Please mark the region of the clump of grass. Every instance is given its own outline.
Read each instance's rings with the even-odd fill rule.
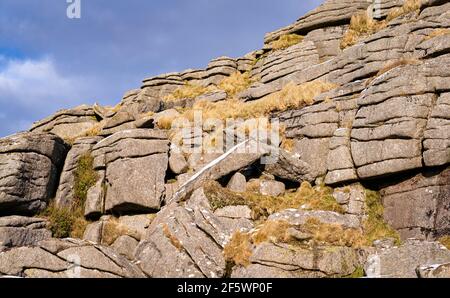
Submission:
[[[346,246],[355,248],[359,248],[364,246],[366,242],[364,237],[360,230],[354,229],[346,229],[339,225],[326,224],[322,223],[316,219],[309,219],[304,225],[296,226],[282,220],[278,221],[268,221],[258,226],[255,230],[245,233],[239,231],[234,234],[224,249],[225,258],[237,265],[246,266],[250,265],[250,258],[254,247],[262,243],[268,242],[278,244],[283,243],[295,246],[302,246],[309,247],[312,241],[316,244],[322,244],[336,246]],[[312,236],[304,240],[295,239],[289,231],[292,229]]]
[[[181,99],[193,99],[197,97],[205,94],[213,90],[210,89],[212,88],[205,87],[194,83],[186,82],[185,83],[182,87],[177,88],[175,91],[168,95],[164,97],[165,102],[166,101],[173,101]]]
[[[50,223],[50,228],[54,238],[64,238],[68,237],[79,238],[81,239],[88,224],[84,217],[84,208],[88,190],[96,183],[98,177],[93,168],[93,158],[90,153],[86,153],[79,158],[77,167],[74,174],[74,195],[72,203],[70,206],[58,206],[52,201],[41,216],[48,219]]]
[[[450,250],[450,235],[445,236],[441,237],[438,241],[448,249]]]
[[[78,164],[74,174],[74,200],[75,204],[80,205],[84,205],[87,195],[88,190],[93,186],[94,186],[98,179],[98,175],[94,169],[93,162],[94,164],[94,158],[89,151],[81,156],[78,160]]]
[[[252,211],[252,216],[254,220],[259,220],[264,219],[274,213],[288,209],[297,209],[301,207],[307,210],[319,210],[332,211],[342,213],[344,212],[343,208],[339,205],[332,195],[331,188],[319,186],[314,188],[307,182],[302,183],[302,186],[295,192],[288,192],[282,196],[278,197],[265,196],[253,191],[247,191],[243,193],[236,193],[224,188],[217,182],[212,181],[205,184],[204,189],[205,194],[209,200],[212,208],[215,210],[229,206],[234,206],[245,205],[249,206]]]
[[[314,103],[314,98],[323,93],[332,90],[338,86],[334,84],[318,81],[309,82],[299,85],[292,83],[287,84],[281,91],[272,94],[258,100],[244,103],[242,101],[234,99],[218,102],[200,101],[195,104],[193,108],[183,113],[181,117],[188,119],[189,121],[193,121],[194,111],[201,111],[205,120],[210,118],[223,120],[230,119],[246,119],[263,117],[275,112],[285,111],[291,109],[297,109]]]
[[[367,80],[366,85],[367,86],[377,78],[395,68],[400,67],[398,66],[412,65],[416,65],[420,62],[419,61],[418,59],[410,58],[401,58],[401,59],[391,62],[387,64],[381,69],[378,72],[374,77]]]
[[[385,21],[389,22],[394,19],[407,14],[414,12],[419,13],[421,8],[421,0],[405,0],[403,6],[399,8],[394,8],[389,11]]]
[[[136,231],[132,230],[125,226],[120,223],[116,218],[113,218],[103,223],[102,234],[102,243],[108,245],[110,245],[114,243],[120,236],[127,235],[138,240],[140,240],[140,234]]]
[[[232,235],[232,237],[228,243],[224,248],[224,256],[226,260],[235,264],[246,267],[250,264],[250,258],[252,254],[252,245],[249,234],[238,231]]]
[[[445,35],[450,34],[450,29],[444,28],[446,29],[441,28],[433,30],[428,36],[426,36],[424,40],[429,40],[433,38]]]
[[[381,30],[386,27],[386,22],[382,21],[377,21],[372,18],[366,12],[352,16],[349,29],[347,30],[342,39],[340,45],[341,49],[344,49],[353,45],[354,45],[361,39],[377,32]]]
[[[287,34],[281,36],[276,40],[271,43],[270,46],[273,50],[282,50],[290,47],[294,45],[298,44],[303,41],[304,37],[300,35],[294,34]]]
[[[163,224],[163,234],[168,238],[172,245],[180,251],[182,251],[184,248],[180,240],[173,235],[170,230],[170,229],[167,224]]]
[[[366,236],[367,241],[370,245],[376,240],[387,238],[391,238],[395,239],[396,245],[401,245],[401,240],[399,234],[390,226],[385,222],[383,214],[384,214],[384,210],[379,193],[371,190],[366,190],[365,195],[367,219],[364,221],[363,226],[364,233]]]
[[[226,92],[229,98],[233,98],[234,97],[239,93],[249,88],[252,82],[250,78],[250,74],[248,72],[244,73],[237,71],[230,76],[224,79],[218,84],[217,88]]]
[[[365,276],[365,272],[363,267],[357,267],[353,273],[347,276],[344,277],[346,278],[361,278]]]
[[[309,218],[306,223],[299,228],[302,232],[307,233],[312,235],[315,242],[322,244],[326,244],[336,246],[344,246],[356,248],[360,248],[366,246],[367,242],[366,238],[361,230],[352,228],[345,228],[340,225],[336,224],[325,224],[314,218]]]

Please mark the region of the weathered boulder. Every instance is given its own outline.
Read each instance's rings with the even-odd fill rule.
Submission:
[[[158,214],[148,229],[145,239],[141,242],[136,250],[136,257],[142,270],[151,277],[177,277],[182,278],[191,277],[224,277],[226,273],[226,264],[222,251],[228,240],[235,231],[244,227],[248,223],[242,218],[226,218],[217,216],[211,211],[208,200],[204,194],[203,189],[199,187],[183,206],[173,203],[163,208]]]
[[[282,244],[263,243],[256,248],[250,258],[251,264],[247,267],[234,267],[232,275],[233,278],[311,278],[336,277],[343,277],[351,274],[364,263],[363,253],[351,248],[345,247],[318,247],[310,249]]]
[[[396,247],[378,250],[368,256],[368,260],[365,266],[365,271],[368,277],[375,278],[413,278],[418,277],[416,271],[417,267],[430,266],[436,264],[441,264],[450,262],[450,251],[437,242],[427,242],[416,240],[409,240],[400,247]]]
[[[96,118],[96,114],[91,106],[83,105],[75,108],[59,111],[53,115],[34,123],[30,131],[35,132],[50,132],[55,134],[64,139],[68,140],[73,139],[82,135],[90,130],[98,124],[98,120]]]
[[[96,185],[89,190],[86,205],[86,215],[102,214],[109,211],[126,212],[142,212],[159,209],[163,198],[165,177],[168,164],[169,143],[165,131],[155,130],[135,129],[122,131],[102,140],[92,148],[92,155],[94,159],[94,167],[100,177]]]
[[[416,238],[432,240],[446,234],[450,231],[450,168],[445,169],[437,169],[425,170],[418,174],[407,178],[402,181],[397,181],[393,184],[382,189],[381,192],[385,212],[384,213],[385,220],[394,228],[398,230],[403,239],[410,238]]]
[[[147,238],[139,244],[136,253],[136,258],[139,262],[140,266],[145,273],[152,277],[211,277],[223,277],[225,274],[225,261],[221,251],[226,241],[226,235],[221,232],[216,225],[207,220],[215,220],[212,213],[205,210],[199,210],[191,211],[182,206],[170,205],[159,212],[155,220],[151,225],[149,229]],[[204,231],[204,226],[214,229],[213,235],[209,234],[209,230]],[[218,239],[215,237],[217,232]]]
[[[417,269],[417,273],[420,279],[421,278],[450,278],[450,263],[445,263],[447,264],[439,264],[428,266],[420,267]]]
[[[142,278],[146,277],[138,267],[111,249],[106,247],[78,240],[70,239],[64,240],[50,239],[42,241],[35,247],[29,247],[15,248],[11,250],[0,254],[0,275],[42,278],[121,278],[125,277],[130,278]]]
[[[247,183],[246,178],[244,175],[238,172],[239,173],[234,174],[230,180],[227,185],[227,188],[234,192],[245,192],[246,190]]]
[[[35,213],[43,209],[50,198],[54,196],[56,191],[58,178],[66,156],[68,148],[64,141],[55,135],[46,133],[21,133],[0,140],[0,214],[18,215]]]
[[[44,219],[16,216],[9,216],[5,217],[0,217],[0,252],[14,247],[32,246],[45,239],[51,238],[52,234],[46,227],[48,223]]]
[[[328,27],[336,24],[349,23],[352,16],[360,12],[364,12],[370,5],[369,1],[363,0],[328,0],[317,8],[308,13],[293,24],[273,32],[266,34],[265,39],[265,43],[267,44],[277,39],[283,35],[292,33],[303,34],[308,32],[314,29]]]
[[[284,194],[286,190],[285,184],[281,182],[273,180],[269,180],[261,179],[260,182],[259,192],[263,195],[271,196],[276,197]]]

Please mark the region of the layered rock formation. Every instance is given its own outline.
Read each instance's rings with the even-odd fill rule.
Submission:
[[[449,277],[450,252],[447,248],[450,231],[450,2],[438,0],[422,0],[420,7],[401,0],[328,0],[289,26],[266,35],[263,48],[238,58],[220,57],[211,61],[204,69],[182,71],[144,79],[140,89],[128,91],[115,107],[84,106],[62,111],[34,124],[30,131],[0,139],[0,217],[0,275],[33,277]],[[239,109],[244,120],[259,117],[274,120],[255,136],[248,122],[237,123],[223,130],[222,115],[232,114],[227,109]],[[193,129],[193,106],[211,117]],[[280,135],[274,139],[267,135],[268,127],[275,128],[274,119],[281,123]],[[342,40],[358,30],[364,32],[346,49]],[[51,238],[52,234],[79,237],[85,240]],[[293,33],[295,42],[284,44]],[[378,24],[377,29],[365,28],[369,24]]]

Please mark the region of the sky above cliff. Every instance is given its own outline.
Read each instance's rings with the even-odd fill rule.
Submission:
[[[138,88],[143,78],[163,73],[193,68],[204,68],[211,59],[221,56],[239,57],[262,46],[264,34],[289,24],[321,3],[321,0],[131,0],[124,1],[102,0],[81,0],[81,19],[68,19],[66,12],[68,5],[65,0],[0,0],[0,137],[29,128],[33,122],[50,115],[60,109],[73,107],[83,103],[92,104],[96,102],[106,105],[116,105],[127,90]]]

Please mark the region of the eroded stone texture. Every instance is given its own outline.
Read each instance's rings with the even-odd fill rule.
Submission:
[[[442,170],[426,170],[421,173],[407,179],[403,181],[399,181],[392,185],[382,189],[381,192],[385,209],[384,216],[387,222],[393,227],[398,230],[403,238],[435,239],[450,232],[450,168]]]
[[[0,140],[0,214],[17,215],[35,213],[43,209],[50,198],[54,196],[56,191],[58,178],[67,153],[68,147],[60,138],[55,135],[46,133],[21,133]]]

